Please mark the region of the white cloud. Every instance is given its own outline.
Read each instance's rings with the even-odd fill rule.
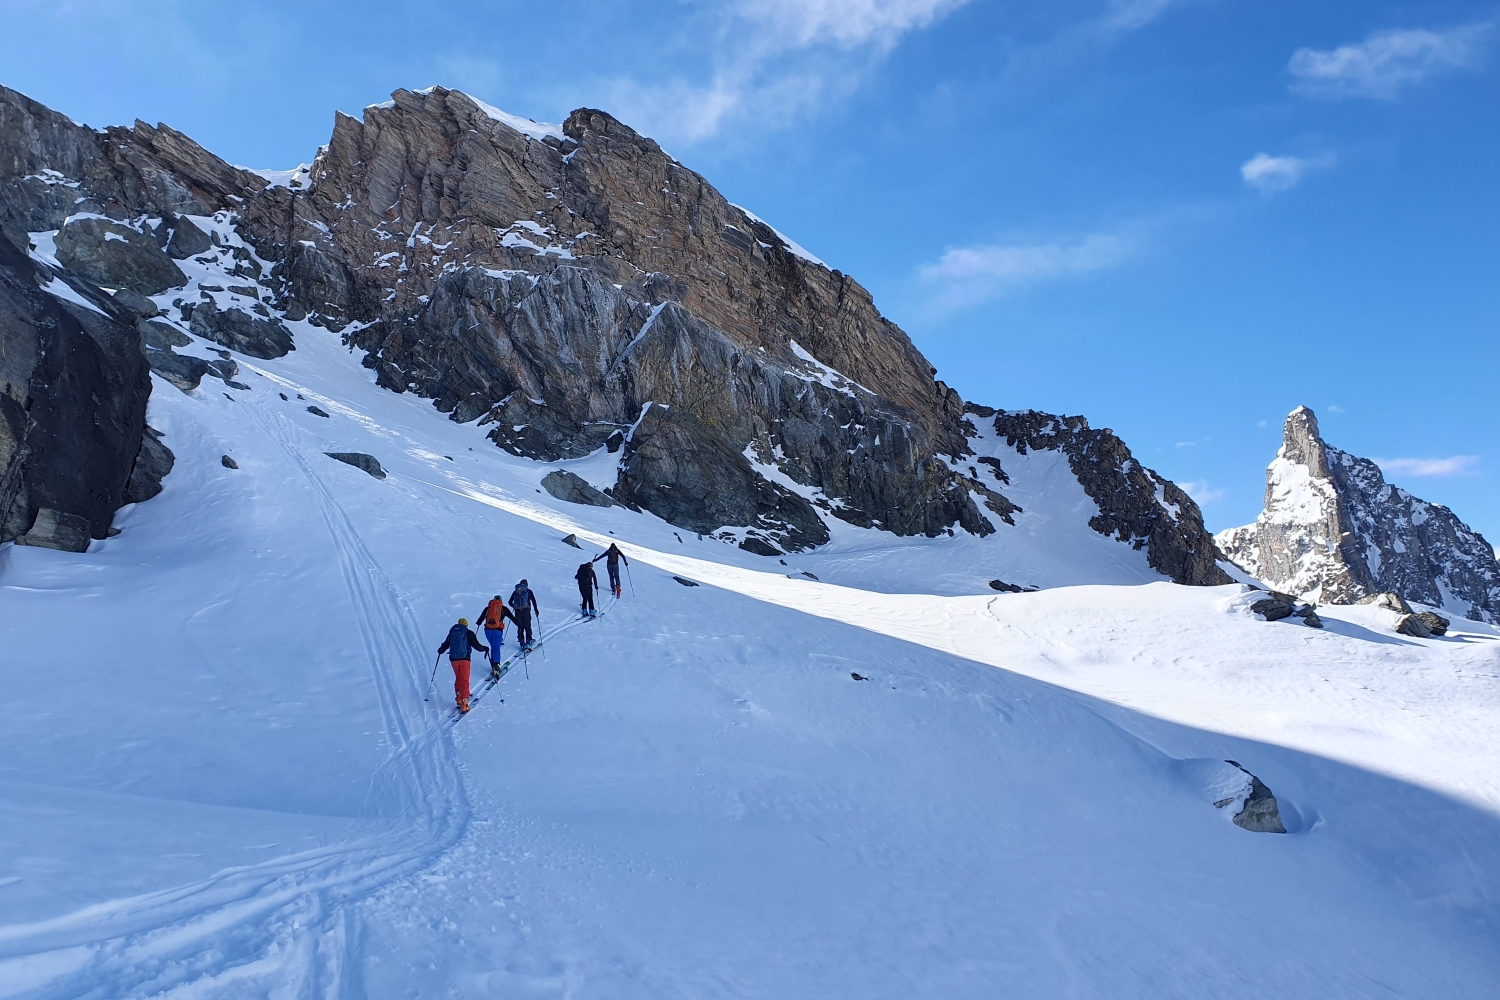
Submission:
[[[658,71],[564,85],[566,103],[598,103],[640,131],[664,142],[689,144],[714,138],[735,122],[774,125],[806,117],[854,92],[887,54],[907,35],[926,28],[972,0],[741,0],[732,4],[700,8],[704,13],[686,32],[682,44],[693,52],[678,61],[658,52],[662,69],[677,63],[698,66],[683,72]]]
[[[772,48],[793,49],[828,43],[849,49],[868,44],[887,49],[895,45],[905,33],[924,28],[969,0],[743,0],[733,7],[739,17],[749,23],[759,25],[768,32],[760,43]]]
[[[937,261],[920,266],[918,274],[922,283],[936,290],[935,304],[942,310],[967,307],[1029,287],[1077,275],[1087,274],[1118,266],[1139,251],[1135,239],[1116,234],[1098,233],[1068,242],[1000,244],[950,249]]]
[[[1445,30],[1397,30],[1373,34],[1361,43],[1344,45],[1331,50],[1297,49],[1287,67],[1295,79],[1291,89],[1307,96],[1330,98],[1363,97],[1392,100],[1401,89],[1440,74],[1478,67],[1492,33],[1493,23],[1483,22]]]
[[[1340,414],[1347,413],[1346,408],[1336,404],[1329,404],[1325,410],[1329,413]]]
[[[1190,496],[1200,506],[1222,499],[1225,495],[1225,490],[1212,488],[1207,481],[1188,481],[1179,483],[1180,488]]]
[[[1182,0],[1112,0],[1103,22],[1104,27],[1121,31],[1129,31],[1136,30],[1157,19],[1170,8],[1182,2]]]
[[[1418,477],[1446,477],[1467,475],[1474,471],[1480,463],[1480,457],[1473,455],[1457,455],[1443,458],[1394,458],[1388,459],[1378,458],[1373,460],[1386,474]]]
[[[1249,186],[1267,194],[1288,190],[1297,185],[1309,172],[1330,167],[1335,163],[1333,157],[1306,158],[1293,156],[1275,156],[1260,152],[1240,166],[1240,171],[1243,181]]]

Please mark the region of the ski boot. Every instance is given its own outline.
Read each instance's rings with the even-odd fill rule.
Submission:
[[[467,714],[470,710],[470,700],[466,698],[464,699],[459,699],[457,705],[460,714]]]

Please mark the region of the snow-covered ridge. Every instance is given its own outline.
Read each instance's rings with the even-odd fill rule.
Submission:
[[[823,267],[828,268],[826,263],[808,251],[798,243],[792,240],[779,230],[762,219],[745,207],[731,203],[732,207],[736,208],[752,220],[766,226],[777,236],[792,254],[810,263]]]

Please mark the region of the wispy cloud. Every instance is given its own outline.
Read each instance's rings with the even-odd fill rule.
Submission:
[[[1294,78],[1292,90],[1307,96],[1335,99],[1353,97],[1393,99],[1400,90],[1441,74],[1478,67],[1495,28],[1493,22],[1483,22],[1442,30],[1411,29],[1375,33],[1361,43],[1343,45],[1331,50],[1297,49],[1287,67]]]
[[[1119,31],[1133,31],[1145,26],[1158,18],[1170,8],[1179,5],[1184,0],[1112,0],[1102,22],[1104,27]]]
[[[680,60],[665,59],[653,71],[566,84],[568,102],[584,99],[601,103],[629,124],[669,144],[691,144],[712,139],[737,122],[773,125],[805,118],[854,92],[905,37],[932,25],[972,0],[742,0],[708,8],[684,35],[683,46],[696,51]],[[675,63],[691,67],[677,73],[659,71]]]
[[[995,244],[949,249],[935,262],[922,265],[918,273],[921,282],[933,291],[933,303],[941,312],[970,307],[1032,286],[1109,269],[1121,264],[1138,252],[1138,239],[1117,233],[1096,233],[1067,241]]]
[[[1377,458],[1372,460],[1387,474],[1417,477],[1448,477],[1468,475],[1476,471],[1481,457],[1474,455],[1457,455],[1443,458]]]
[[[1240,166],[1240,173],[1245,184],[1265,194],[1271,194],[1288,190],[1297,185],[1309,172],[1330,168],[1335,162],[1332,156],[1309,158],[1293,156],[1276,156],[1260,152]]]
[[[1222,499],[1226,494],[1225,490],[1211,487],[1207,481],[1188,481],[1177,484],[1200,506]]]
[[[1345,407],[1335,404],[1329,404],[1326,408],[1326,412],[1336,414],[1342,414],[1347,413],[1347,409]]]

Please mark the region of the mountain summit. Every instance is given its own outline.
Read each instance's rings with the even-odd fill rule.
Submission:
[[[1424,501],[1386,482],[1375,462],[1351,455],[1323,442],[1313,410],[1300,405],[1285,420],[1283,444],[1268,469],[1265,509],[1253,524],[1220,532],[1214,540],[1227,559],[1269,584],[1316,602],[1350,603],[1384,590],[1477,620],[1500,622],[1500,568],[1491,545],[1443,506]]]
[[[336,333],[387,390],[426,397],[458,423],[477,422],[494,446],[558,468],[542,484],[559,499],[635,510],[767,557],[823,546],[840,523],[907,536],[1001,537],[985,574],[1045,586],[1047,559],[1016,567],[1001,551],[1039,536],[1055,503],[1094,532],[1137,550],[1142,576],[1192,584],[1227,583],[1196,505],[1174,486],[1140,468],[1121,441],[1078,418],[967,407],[899,328],[880,314],[867,291],[720,194],[705,179],[602,110],[577,109],[559,126],[515,117],[455,90],[399,91],[358,118],[338,113],[330,142],[299,170],[253,172],[231,166],[166,125],[91,130],[12,91],[0,90],[0,229],[27,258],[13,263],[12,327],[34,355],[46,354],[37,316],[52,314],[96,354],[132,358],[134,341],[157,376],[190,393],[207,374],[234,388],[235,354],[269,361],[295,349],[297,337]],[[109,533],[114,508],[152,493],[171,456],[143,421],[149,380],[110,378],[124,363],[91,360],[88,392],[128,415],[100,471],[68,489],[49,469],[92,469],[68,443],[99,433],[79,407],[33,408],[47,423],[30,429],[18,415],[0,435],[0,509],[8,512],[1,538],[76,549]],[[1034,495],[1013,478],[1037,451],[1063,453],[1085,501]],[[14,407],[54,392],[30,367],[6,380]]]

